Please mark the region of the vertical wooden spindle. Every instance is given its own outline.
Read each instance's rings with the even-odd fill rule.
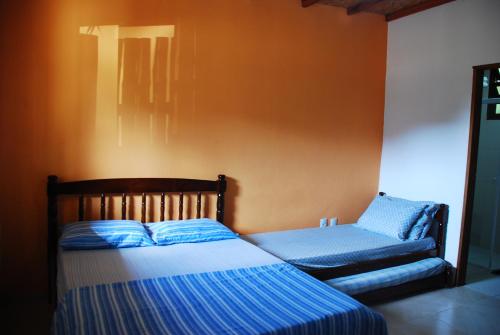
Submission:
[[[183,192],[181,192],[179,196],[180,196],[179,201],[179,220],[182,220],[183,218]]]
[[[126,210],[127,204],[126,195],[124,192],[122,195],[122,209],[121,207],[122,213],[122,220],[125,220],[126,218]]]
[[[220,223],[224,223],[224,194],[226,190],[227,185],[226,182],[225,175],[220,175],[218,176],[217,191],[217,209],[216,218]]]
[[[146,222],[146,194],[144,193],[142,193],[142,197],[141,212],[141,222],[144,223]]]
[[[101,197],[100,210],[100,218],[101,220],[105,220],[105,194],[103,193],[101,193]]]
[[[198,219],[201,218],[201,192],[198,192],[197,195],[197,212],[196,216]]]
[[[78,219],[79,221],[83,221],[84,217],[84,196],[83,194],[79,196],[78,213]]]
[[[448,220],[446,216],[447,206],[443,204],[440,204],[440,207],[437,213],[436,212],[435,220],[438,224],[438,228],[436,244],[436,248],[438,257],[443,258],[444,258],[444,253],[445,251],[443,246],[444,242],[445,234],[445,227],[444,222]]]
[[[160,217],[160,221],[164,221],[165,219],[165,193],[162,193],[161,196],[161,200]]]

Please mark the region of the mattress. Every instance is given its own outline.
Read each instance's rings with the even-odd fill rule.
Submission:
[[[167,246],[161,246],[130,248],[68,251],[59,250],[58,257],[58,296],[60,300],[68,290],[79,287],[110,283],[187,274],[216,271],[283,263],[283,261],[277,258],[245,241],[238,238],[211,242],[178,244]]]
[[[336,278],[324,281],[329,285],[349,295],[354,295],[388,287],[392,287],[413,281],[439,275],[445,271],[448,263],[440,258],[430,258],[403,265],[354,275]]]
[[[306,270],[329,268],[406,254],[434,249],[436,244],[432,236],[419,240],[404,241],[362,229],[355,224],[347,224],[322,228],[311,228],[283,231],[260,233],[241,236],[247,241],[285,261],[301,269]]]

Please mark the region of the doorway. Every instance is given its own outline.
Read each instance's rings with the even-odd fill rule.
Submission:
[[[461,285],[489,279],[500,274],[500,63],[474,67],[472,101],[471,126],[471,138],[469,148],[468,178],[465,201],[465,209],[458,263],[457,285]]]

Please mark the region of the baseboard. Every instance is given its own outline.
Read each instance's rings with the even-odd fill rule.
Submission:
[[[452,287],[456,287],[457,285],[457,268],[452,266],[451,264],[447,266],[446,273],[446,286],[451,288]]]

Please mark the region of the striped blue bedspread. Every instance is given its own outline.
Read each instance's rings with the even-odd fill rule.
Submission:
[[[392,287],[409,282],[442,274],[446,270],[447,262],[440,258],[430,258],[407,264],[364,273],[331,279],[326,281],[327,284],[351,296],[387,287]]]
[[[361,334],[387,334],[386,323],[382,316],[353,299],[287,264],[282,263],[258,267],[157,278],[77,288],[67,292],[55,315],[53,331],[57,334]]]

